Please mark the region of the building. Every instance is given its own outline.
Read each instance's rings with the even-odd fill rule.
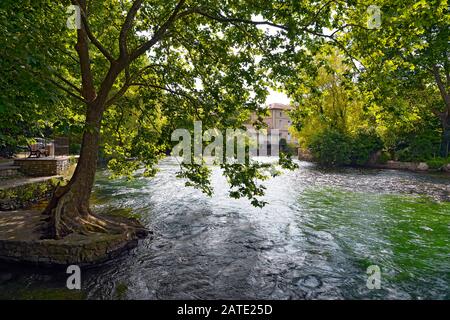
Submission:
[[[289,128],[292,122],[288,114],[289,111],[292,110],[292,107],[288,105],[279,103],[268,104],[270,115],[263,119],[267,126],[268,132],[270,135],[271,130],[278,129],[280,139],[285,139],[287,143],[297,144],[297,141],[291,137],[291,133],[289,132]],[[256,114],[252,114],[251,118],[251,122],[254,122],[256,119]],[[251,124],[246,127],[251,128]]]

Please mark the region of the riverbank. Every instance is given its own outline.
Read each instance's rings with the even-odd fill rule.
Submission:
[[[432,173],[441,172],[446,174],[450,174],[450,164],[445,164],[440,167],[434,168],[425,162],[405,162],[399,161],[389,160],[383,163],[378,162],[379,155],[370,159],[368,163],[359,167],[378,169],[399,170],[417,172],[427,172]],[[315,163],[314,157],[308,152],[303,151],[299,149],[298,154],[298,160],[303,161]]]
[[[98,263],[114,258],[123,252],[136,246],[139,238],[144,238],[147,234],[137,220],[123,215],[106,215],[108,220],[123,226],[130,226],[130,228],[123,228],[123,232],[113,234],[109,233],[71,234],[61,239],[56,240],[48,239],[41,239],[41,230],[44,223],[41,208],[52,195],[58,185],[67,183],[75,170],[76,163],[72,162],[61,170],[61,175],[30,177],[23,174],[4,175],[0,183],[0,260],[11,262],[49,266],[54,265],[66,265],[70,264],[85,265]],[[41,172],[41,169],[37,169],[33,172]],[[42,162],[35,162],[40,165]]]
[[[384,169],[399,170],[403,170],[417,172],[428,172],[432,173],[437,172],[447,173],[450,174],[450,163],[440,168],[432,168],[425,162],[408,162],[394,161],[390,160],[385,163],[373,163],[365,165],[365,167],[370,168]]]

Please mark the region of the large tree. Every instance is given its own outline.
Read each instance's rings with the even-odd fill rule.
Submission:
[[[345,48],[353,57],[357,57],[360,63],[358,67],[362,72],[361,80],[365,81],[369,85],[377,104],[384,107],[391,113],[395,112],[395,97],[403,97],[410,100],[419,93],[424,94],[423,99],[428,100],[429,112],[434,114],[440,121],[442,129],[442,156],[447,156],[450,149],[450,61],[449,46],[450,18],[447,0],[406,0],[400,1],[378,0],[376,1],[358,1],[359,5],[342,16],[341,22],[337,28],[338,38],[349,45]],[[367,9],[369,5],[377,5],[381,16],[381,25],[369,29],[370,25],[363,26],[360,20],[370,20],[370,13]],[[436,98],[440,99],[440,103],[436,104]]]
[[[44,0],[40,1],[2,1],[2,10],[7,16],[6,34],[10,35],[14,45],[3,54],[17,60],[11,65],[16,72],[31,74],[41,81],[64,93],[74,103],[70,110],[75,114],[83,114],[84,124],[81,153],[75,173],[67,185],[58,189],[44,212],[48,217],[48,237],[59,238],[73,232],[109,231],[120,232],[137,226],[116,223],[95,215],[88,205],[93,185],[100,144],[112,158],[111,168],[120,174],[126,174],[144,164],[149,175],[154,174],[155,165],[170,146],[170,132],[177,127],[191,128],[194,121],[202,120],[204,129],[213,127],[224,128],[241,126],[249,112],[259,110],[267,95],[267,87],[278,82],[286,82],[296,76],[299,66],[314,73],[314,68],[309,68],[312,57],[327,40],[339,45],[332,36],[324,32],[325,28],[332,29],[335,23],[330,17],[335,11],[348,9],[344,2],[336,1],[197,1],[118,0],[92,1],[80,0],[55,2]],[[224,174],[228,176],[232,189],[229,194],[234,197],[248,197],[256,205],[260,204],[256,198],[264,191],[255,180],[263,177],[252,163],[240,164],[223,164]],[[209,193],[207,184],[208,170],[202,165],[185,166],[181,176],[191,179],[194,185]],[[74,31],[66,28],[67,5],[79,6],[81,15],[80,28]],[[14,56],[18,47],[24,55]]]

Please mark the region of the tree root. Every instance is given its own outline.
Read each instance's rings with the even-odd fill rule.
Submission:
[[[43,239],[61,239],[72,233],[87,235],[94,233],[123,234],[128,238],[145,238],[150,232],[135,219],[98,216],[92,213],[88,206],[81,204],[71,189],[63,190],[56,190],[54,197],[45,210],[43,214],[47,216],[43,221],[42,236]]]

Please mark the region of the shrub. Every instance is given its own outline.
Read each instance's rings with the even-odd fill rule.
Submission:
[[[75,154],[76,155],[80,154],[81,148],[81,144],[75,143],[71,143],[69,146],[69,153],[73,155]]]
[[[350,164],[351,160],[351,139],[343,132],[333,129],[326,129],[316,134],[311,136],[308,146],[314,158],[321,164],[336,166]]]
[[[351,152],[350,159],[352,164],[359,165],[363,165],[367,163],[371,155],[377,151],[381,150],[383,147],[383,143],[381,139],[374,131],[360,130],[352,139]]]
[[[427,165],[432,169],[439,169],[443,167],[445,165],[449,163],[450,163],[450,157],[446,158],[437,157],[426,161]]]
[[[424,161],[431,158],[439,155],[440,149],[441,139],[440,134],[434,131],[428,131],[418,134],[412,135],[407,138],[401,149],[396,149],[396,154],[399,161]]]
[[[285,140],[287,139],[281,138],[279,144],[280,151],[286,154],[293,156],[297,155],[298,153],[297,151],[298,147],[296,144],[290,143],[289,143]]]
[[[387,162],[387,161],[391,160],[391,157],[389,153],[387,152],[382,152],[379,158],[378,159],[378,163],[382,164],[386,164]]]
[[[282,152],[286,152],[287,150],[287,142],[285,138],[281,138],[279,141],[279,147]]]
[[[332,129],[326,129],[316,134],[311,136],[308,146],[314,158],[321,164],[336,166],[353,164],[354,165],[362,165],[367,163],[373,153],[382,149],[383,145],[381,138],[374,131],[361,130],[353,136],[338,130]]]
[[[287,153],[291,155],[292,156],[297,156],[298,154],[298,145],[297,145],[294,143],[288,143],[287,146]]]

